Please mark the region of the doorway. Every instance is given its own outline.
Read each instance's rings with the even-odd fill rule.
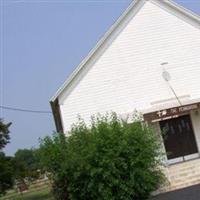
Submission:
[[[163,135],[165,150],[166,148],[167,156],[168,160],[178,158],[182,158],[180,159],[185,160],[186,156],[198,153],[198,150],[195,138],[191,120],[189,115],[185,115],[180,117],[166,120],[162,121],[160,121],[160,127],[162,131],[165,134]]]

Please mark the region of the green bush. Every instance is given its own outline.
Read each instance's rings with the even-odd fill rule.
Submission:
[[[147,199],[152,191],[156,190],[163,182],[164,177],[160,169],[161,164],[160,159],[162,155],[159,140],[154,131],[138,121],[131,123],[118,119],[115,113],[108,117],[96,117],[92,119],[91,126],[87,126],[82,119],[70,130],[70,136],[66,138],[61,134],[54,134],[54,138],[45,138],[41,143],[41,153],[43,156],[43,160],[47,170],[51,172],[54,182],[53,189],[56,199],[63,200],[69,199],[72,200],[137,200]]]

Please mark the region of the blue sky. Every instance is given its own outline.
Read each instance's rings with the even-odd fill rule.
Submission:
[[[1,6],[0,19],[1,17],[1,56],[0,60],[1,66],[0,105],[9,106],[37,110],[50,110],[49,101],[50,98],[73,70],[88,53],[114,22],[128,6],[132,0],[53,0],[46,1],[34,0],[0,0]],[[11,143],[7,145],[5,150],[8,155],[12,155],[18,148],[30,148],[38,145],[38,138],[52,133],[55,128],[51,114],[36,114],[10,111],[0,109],[0,117],[7,121],[13,122],[11,129]],[[180,4],[200,15],[200,0],[175,0]]]

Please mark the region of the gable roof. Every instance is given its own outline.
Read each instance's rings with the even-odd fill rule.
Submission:
[[[51,106],[53,113],[56,126],[58,132],[63,132],[62,121],[60,113],[59,99],[58,98],[65,90],[68,95],[73,88],[81,79],[90,67],[91,66],[91,62],[95,62],[103,53],[109,47],[112,42],[126,26],[131,19],[136,15],[146,2],[150,2],[158,6],[179,18],[195,27],[200,29],[200,16],[199,16],[170,0],[134,0],[125,11],[119,18],[111,27],[93,49],[89,53],[86,58],[82,61],[69,77],[64,83],[57,91],[50,101]]]
[[[188,10],[176,3],[170,0],[134,0],[130,5],[114,24],[113,24],[109,30],[89,53],[86,57],[78,66],[69,77],[57,91],[53,97],[51,98],[50,102],[54,102],[57,98],[63,91],[68,89],[68,88],[81,72],[93,55],[107,42],[109,38],[119,26],[123,26],[122,25],[131,13],[134,17],[140,9],[147,1],[149,1],[155,4],[168,11],[169,11],[176,16],[196,27],[200,29],[200,16],[197,15],[189,10]]]

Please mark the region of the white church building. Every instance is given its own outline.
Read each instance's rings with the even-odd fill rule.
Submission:
[[[169,183],[163,190],[172,190],[200,183],[200,17],[170,0],[134,0],[127,9],[84,60],[80,64],[52,98],[50,103],[53,111],[57,131],[67,132],[72,124],[77,121],[77,115],[81,115],[84,120],[89,123],[91,115],[113,111],[122,116],[129,115],[135,110],[141,112],[145,121],[155,128],[159,134],[164,127],[167,135],[167,139],[163,140],[163,147],[166,152],[170,152],[170,154],[166,153],[165,170]]]

